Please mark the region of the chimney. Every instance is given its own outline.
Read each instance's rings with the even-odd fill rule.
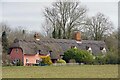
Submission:
[[[77,41],[81,41],[81,33],[79,32],[75,32],[75,40]]]
[[[40,37],[37,32],[36,34],[35,32],[34,39],[38,41],[40,40]]]

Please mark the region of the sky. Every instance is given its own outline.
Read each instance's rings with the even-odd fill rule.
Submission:
[[[44,18],[43,14],[45,6],[46,7],[51,7],[51,2],[55,0],[49,0],[50,1],[44,0],[45,1],[29,0],[30,1],[26,0],[20,0],[19,2],[15,0],[2,0],[2,3],[0,3],[0,11],[1,9],[2,13],[0,13],[1,16],[2,14],[2,22],[6,23],[12,27],[10,28],[14,28],[13,29],[19,26],[21,26],[30,31],[41,31],[39,32],[44,33],[42,28],[41,25],[42,24],[44,23]],[[80,0],[82,5],[83,5],[84,7],[85,5],[88,10],[88,16],[93,16],[99,12],[104,13],[102,14],[106,14],[104,15],[110,18],[109,19],[113,22],[115,28],[117,29],[118,23],[118,2],[114,0],[106,0],[102,1],[104,0],[99,1],[91,0],[93,1],[85,0]]]

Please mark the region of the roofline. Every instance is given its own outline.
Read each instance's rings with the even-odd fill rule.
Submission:
[[[22,54],[23,53],[23,49],[20,47],[11,47],[8,49],[19,48],[22,50]],[[11,52],[10,51],[10,53],[11,53]]]

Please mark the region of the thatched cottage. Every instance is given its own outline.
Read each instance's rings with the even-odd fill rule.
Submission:
[[[41,60],[39,56],[41,55],[45,55],[50,54],[51,59],[54,64],[57,60],[58,59],[62,57],[60,56],[63,56],[65,51],[69,49],[73,46],[74,46],[79,49],[84,50],[86,50],[90,52],[94,55],[99,55],[97,54],[101,53],[105,54],[107,52],[107,48],[104,41],[100,41],[88,40],[81,40],[81,36],[79,32],[77,32],[75,36],[75,39],[74,40],[64,39],[55,39],[51,38],[45,39],[39,39],[37,34],[33,37],[36,39],[30,40],[25,40],[15,39],[12,45],[11,45],[9,53],[10,55],[11,60],[14,62],[20,61],[23,62],[24,66],[28,64],[35,64],[39,62]]]

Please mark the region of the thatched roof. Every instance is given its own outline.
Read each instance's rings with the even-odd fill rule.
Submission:
[[[52,59],[56,59],[60,56],[58,55],[63,55],[63,53],[67,50],[71,48],[71,46],[75,46],[80,49],[85,50],[86,50],[86,46],[91,47],[92,49],[93,54],[96,55],[99,53],[101,53],[101,52],[100,48],[103,47],[105,47],[107,50],[107,48],[104,41],[97,41],[83,40],[80,42],[78,42],[75,40],[59,39],[55,39],[50,38],[46,39],[41,39],[40,41],[32,40],[17,40],[17,38],[11,46],[11,48],[18,47],[22,49],[24,54],[37,54],[35,53],[39,50],[41,50],[41,53],[44,54],[48,54],[49,51],[52,51],[51,56]]]

